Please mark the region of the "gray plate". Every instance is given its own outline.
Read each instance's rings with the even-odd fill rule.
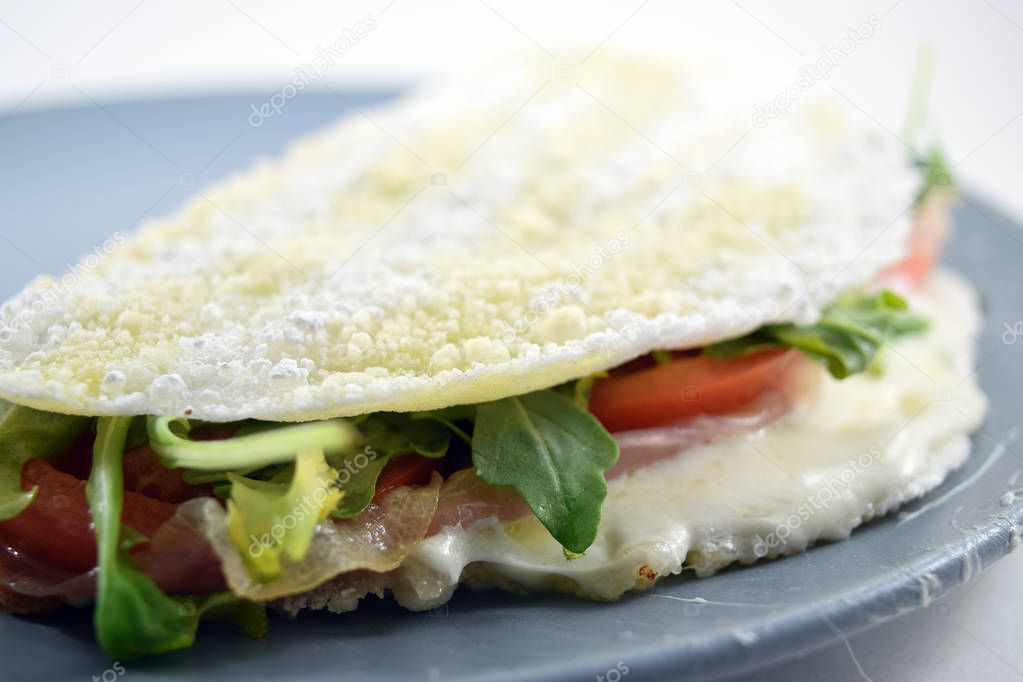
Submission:
[[[193,649],[124,665],[131,680],[262,678],[277,680],[504,680],[619,679],[627,667],[629,680],[717,677],[790,657],[928,602],[1008,552],[1023,525],[1023,497],[1006,494],[1023,464],[1013,434],[1020,421],[1019,387],[1023,384],[1023,336],[1011,332],[1023,315],[1023,282],[1017,266],[1023,253],[1023,233],[995,210],[971,199],[958,210],[959,227],[947,260],[969,275],[986,297],[988,317],[981,343],[979,377],[992,402],[990,418],[975,437],[970,462],[930,496],[907,507],[909,518],[892,515],[861,527],[848,541],[816,548],[807,554],[726,572],[707,579],[678,578],[615,603],[588,603],[554,595],[528,596],[460,592],[445,609],[429,614],[409,614],[386,601],[368,600],[355,615],[308,614],[293,622],[274,621],[266,641],[250,641],[216,625],[204,626]],[[354,104],[360,108],[386,98],[388,93],[306,94],[288,102],[284,111],[256,128],[249,126],[250,104],[259,104],[265,96],[131,103],[14,116],[0,123],[0,192],[4,214],[0,235],[0,296],[7,297],[39,271],[58,273],[113,232],[131,230],[143,216],[166,214],[200,186],[247,164],[256,155],[277,153],[287,140],[338,115]],[[93,643],[88,612],[70,611],[59,619],[0,617],[0,658],[5,673],[17,679],[115,678],[118,673]]]

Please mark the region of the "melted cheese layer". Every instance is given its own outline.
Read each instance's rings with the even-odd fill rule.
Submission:
[[[859,375],[840,382],[822,375],[819,391],[785,418],[750,435],[722,438],[611,481],[597,540],[582,559],[567,561],[558,545],[533,516],[510,524],[485,522],[469,530],[451,527],[428,539],[408,558],[390,586],[403,606],[418,610],[447,601],[459,581],[481,587],[566,591],[590,598],[610,599],[688,567],[704,577],[729,564],[802,551],[817,541],[845,539],[856,526],[932,489],[969,456],[968,434],[983,420],[987,402],[973,378],[973,347],[980,320],[974,293],[967,283],[951,273],[938,273],[920,290],[906,293],[914,309],[932,321],[927,334],[901,339],[885,352],[885,370],[881,376]]]

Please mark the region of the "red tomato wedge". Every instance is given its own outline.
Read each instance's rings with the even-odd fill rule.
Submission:
[[[659,426],[702,415],[719,415],[733,412],[749,404],[768,389],[785,384],[790,369],[798,364],[798,352],[791,350],[772,350],[732,359],[716,359],[701,355],[681,357],[664,364],[636,370],[621,369],[595,383],[589,399],[589,409],[609,431],[614,432]]]
[[[412,454],[392,458],[384,467],[379,476],[376,484],[375,497],[395,488],[403,486],[416,485],[426,485],[430,480],[433,472],[437,470],[442,463],[442,459],[434,459]]]

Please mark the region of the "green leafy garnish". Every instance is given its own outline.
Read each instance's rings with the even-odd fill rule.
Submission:
[[[659,365],[664,365],[669,364],[674,360],[674,356],[671,351],[662,349],[653,350],[651,354],[655,362]]]
[[[911,93],[901,139],[905,140],[912,151],[915,166],[922,171],[924,181],[915,198],[915,203],[918,207],[930,192],[938,188],[951,186],[953,182],[950,167],[940,150],[932,144],[924,156],[915,151],[918,145],[924,144],[928,135],[927,121],[931,88],[934,81],[935,63],[935,51],[932,45],[924,43],[919,47],[911,85]]]
[[[554,387],[552,389],[572,398],[575,403],[584,410],[588,410],[589,397],[593,387],[598,379],[604,378],[610,375],[605,371],[601,371],[586,376],[577,380],[568,382]],[[661,351],[654,351],[655,355]]]
[[[355,434],[350,425],[341,420],[318,421],[262,430],[223,440],[195,441],[186,438],[190,428],[188,420],[180,417],[149,417],[148,430],[151,446],[168,468],[183,468],[208,471],[224,471],[255,468],[292,461],[298,452],[309,450],[321,450],[329,454],[344,452],[354,445]],[[175,425],[183,432],[180,436],[174,429]]]
[[[947,189],[953,185],[953,181],[950,167],[942,152],[936,146],[929,150],[926,156],[918,158],[914,161],[916,167],[920,169],[924,178],[923,184],[916,197],[916,204],[919,205],[931,192],[942,188]]]
[[[583,553],[594,541],[599,523],[601,506],[607,491],[604,472],[618,460],[618,444],[596,419],[572,399],[554,390],[545,390],[483,404],[478,407],[472,439],[472,458],[477,473],[483,481],[495,486],[511,486],[523,497],[535,515],[557,541],[569,552],[577,555]]]
[[[606,373],[599,373],[550,389],[476,405],[460,405],[411,415],[412,420],[429,420],[444,426],[471,446],[473,464],[480,479],[491,485],[512,487],[522,496],[535,515],[562,546],[567,560],[580,557],[595,539],[602,502],[606,495],[604,472],[618,460],[618,447],[613,438],[587,409],[588,395],[595,381]]]
[[[933,45],[923,43],[918,47],[910,89],[910,97],[907,108],[906,117],[901,135],[902,139],[909,141],[910,145],[915,145],[920,137],[924,135],[926,131],[931,87],[934,80],[936,57]]]
[[[21,485],[21,475],[23,466],[28,460],[62,455],[87,426],[89,418],[40,411],[0,400],[0,520],[10,519],[21,513],[32,501],[38,492],[37,487],[25,492]]]
[[[457,405],[435,410],[411,413],[410,417],[414,420],[427,420],[436,422],[446,427],[454,435],[467,444],[471,444],[471,434],[462,429],[456,422],[470,422],[475,421],[477,405]]]
[[[200,618],[206,615],[238,622],[248,634],[259,637],[266,634],[266,620],[262,607],[226,593],[176,599],[165,595],[146,574],[135,567],[129,553],[130,548],[141,539],[138,533],[122,526],[123,484],[122,461],[130,417],[99,418],[97,436],[94,447],[92,470],[86,490],[94,524],[97,544],[98,568],[94,622],[97,638],[104,650],[113,658],[127,659],[189,647],[193,643]]]
[[[927,322],[909,311],[906,301],[890,290],[871,296],[848,294],[839,297],[825,309],[816,324],[805,327],[788,324],[767,325],[747,336],[718,343],[705,348],[704,352],[712,357],[734,357],[771,349],[790,347],[797,349],[825,366],[834,377],[841,379],[868,370],[877,360],[877,353],[885,343],[900,336],[921,332],[927,328]]]
[[[360,434],[363,449],[357,453],[331,458],[331,462],[337,469],[337,485],[345,494],[333,512],[333,516],[345,518],[359,514],[369,505],[375,493],[377,480],[383,468],[393,457],[410,454],[415,454],[432,458],[441,458],[447,453],[450,443],[450,430],[438,421],[412,419],[409,415],[394,413],[377,413],[358,420],[356,426]]]
[[[279,577],[283,573],[282,556],[296,562],[304,558],[311,542],[316,525],[328,516],[343,496],[336,484],[337,472],[326,463],[323,450],[308,450],[297,454],[289,482],[284,479],[287,472],[269,481],[251,479],[233,473],[228,475],[231,486],[227,517],[228,531],[250,573],[255,579],[265,582]]]

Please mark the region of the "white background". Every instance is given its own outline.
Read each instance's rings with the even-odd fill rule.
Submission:
[[[327,72],[327,80],[342,84],[391,84],[473,64],[484,51],[503,45],[558,53],[558,45],[653,45],[681,51],[699,43],[790,64],[794,72],[817,58],[823,46],[836,45],[850,29],[876,14],[883,27],[838,66],[820,87],[835,87],[865,113],[895,133],[901,130],[915,58],[920,44],[929,40],[937,49],[938,65],[932,97],[934,120],[962,182],[1019,215],[1023,214],[1023,169],[1018,161],[1023,145],[1023,4],[1015,0],[878,0],[871,2],[675,2],[660,0],[597,3],[490,0],[460,0],[427,3],[410,0],[283,2],[276,0],[98,0],[93,2],[2,0],[0,12],[0,114],[63,105],[88,105],[87,96],[97,100],[248,90],[282,85],[315,56],[317,47],[330,45],[369,14],[378,25]]]
[[[887,0],[857,3],[813,2],[672,2],[662,0],[598,3],[480,0],[423,3],[406,0],[295,2],[264,0],[136,0],[4,2],[0,2],[0,122],[12,114],[100,101],[275,89],[291,79],[297,68],[310,63],[318,47],[330,45],[369,15],[377,26],[326,73],[328,81],[341,86],[388,87],[440,71],[475,65],[487,51],[504,45],[550,53],[557,64],[558,46],[644,45],[684,51],[700,44],[789,64],[795,73],[874,14],[882,28],[835,68],[829,80],[815,87],[834,87],[855,108],[895,134],[902,128],[914,61],[921,43],[930,41],[939,57],[931,100],[932,121],[944,142],[958,179],[969,188],[1023,218],[1023,87],[1023,3],[1013,0]],[[1019,615],[1023,591],[1023,554],[1004,560],[973,589],[951,609],[918,611],[912,621],[835,646],[816,660],[779,673],[779,679],[808,674],[818,679],[862,679],[857,653],[876,680],[1023,679],[1023,616]]]

